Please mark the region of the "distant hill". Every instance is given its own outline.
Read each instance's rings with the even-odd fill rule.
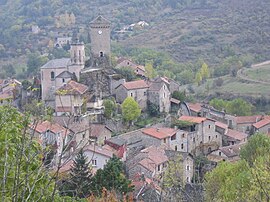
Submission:
[[[120,37],[115,32],[113,38],[125,47],[143,46],[167,52],[177,61],[182,62],[193,62],[199,58],[206,60],[207,62],[216,66],[224,61],[225,58],[232,56],[243,56],[253,60],[260,61],[269,59],[270,51],[270,0],[264,0],[180,0],[90,0],[0,0],[0,45],[0,53],[3,58],[10,55],[15,56],[36,50],[43,51],[49,40],[55,35],[52,31],[72,34],[75,30],[80,30],[83,36],[82,39],[87,40],[87,25],[94,17],[100,13],[112,21],[114,31],[119,30],[124,26],[143,20],[150,24],[148,28]],[[66,12],[73,13],[76,17],[76,24],[60,28],[56,28],[56,17]],[[40,26],[41,30],[45,30],[42,34],[34,35],[31,32],[31,26],[35,24]]]

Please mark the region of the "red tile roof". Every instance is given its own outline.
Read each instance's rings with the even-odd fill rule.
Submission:
[[[0,93],[0,100],[11,99],[13,98],[13,92],[11,91],[7,91],[9,92]]]
[[[168,157],[165,155],[165,151],[161,147],[151,146],[145,149],[141,150],[141,153],[143,153],[147,154],[147,157],[143,159],[139,162],[140,165],[153,172],[157,166],[168,161]]]
[[[198,113],[199,112],[201,111],[201,104],[199,103],[194,103],[196,104],[190,103],[188,103],[188,105],[190,109],[191,110]]]
[[[143,80],[137,80],[135,81],[127,82],[123,84],[122,85],[128,90],[138,89],[147,88],[149,87],[147,83]]]
[[[113,156],[113,152],[105,148],[100,147],[96,145],[88,145],[83,149],[85,151],[89,151],[100,154],[101,155],[111,158]]]
[[[109,129],[106,125],[98,124],[92,124],[90,127],[90,131],[91,135],[89,136],[97,137],[101,135],[102,135],[102,133],[106,130],[110,131],[111,133],[111,129]]]
[[[228,128],[228,125],[221,122],[217,122],[219,121],[215,122],[215,124],[216,126],[221,128],[226,129]]]
[[[227,133],[225,135],[229,137],[240,141],[243,140],[248,137],[248,135],[242,132],[240,132],[236,130],[228,129]]]
[[[146,128],[142,130],[143,133],[147,135],[151,136],[158,139],[162,139],[173,136],[177,131],[177,130],[170,128]]]
[[[254,126],[254,127],[258,129],[263,127],[269,124],[270,124],[270,118],[266,118],[252,125]]]
[[[236,117],[236,123],[238,124],[251,123],[255,123],[261,120],[263,116],[261,115],[257,115],[253,116],[240,116]]]
[[[184,121],[200,124],[198,123],[201,123],[207,120],[208,119],[204,117],[200,117],[188,116],[182,116],[177,120]]]
[[[39,122],[39,123],[35,125],[36,124],[31,125],[30,127],[36,131],[36,132],[40,133],[44,133],[48,130],[49,130],[54,133],[65,132],[67,130],[68,133],[69,131],[69,130],[63,127],[58,124],[55,124],[48,121],[42,121],[44,122]]]
[[[79,83],[76,82],[72,80],[69,81],[69,82],[61,87],[57,90],[57,94],[65,94],[63,95],[68,94],[66,95],[73,94],[81,94],[81,95],[85,93],[87,91],[88,87],[86,85]]]

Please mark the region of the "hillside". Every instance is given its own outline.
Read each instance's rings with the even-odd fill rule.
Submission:
[[[249,0],[225,0],[221,1],[215,0],[196,0],[192,1],[184,0],[180,2],[175,0],[147,0],[149,1],[137,0],[130,1],[124,0],[105,0],[99,1],[77,0],[0,0],[0,52],[2,57],[14,57],[38,50],[45,53],[49,42],[55,37],[55,33],[66,33],[71,36],[74,31],[80,32],[81,38],[87,42],[87,25],[98,13],[102,13],[106,17],[113,21],[113,31],[118,30],[125,25],[144,20],[150,24],[148,28],[127,34],[123,37],[119,37],[114,31],[112,37],[125,47],[148,47],[160,51],[164,51],[168,53],[178,62],[193,62],[199,58],[203,59],[212,65],[218,67],[227,57],[243,57],[247,63],[268,59],[270,52],[270,4],[269,0],[259,0],[255,1]],[[76,17],[76,23],[71,25],[56,28],[56,21],[59,16],[66,12],[73,13]],[[38,35],[31,34],[31,26],[36,24],[40,26],[42,33]]]

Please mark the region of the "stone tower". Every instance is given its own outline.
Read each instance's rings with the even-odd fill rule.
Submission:
[[[110,68],[111,64],[111,52],[110,43],[111,25],[110,21],[101,16],[99,16],[91,22],[90,23],[90,28],[91,48],[91,67],[96,68]]]
[[[78,80],[80,76],[80,71],[84,68],[85,62],[85,48],[84,43],[80,42],[78,41],[80,40],[76,40],[76,41],[71,43],[70,54],[70,62],[71,62],[68,68],[68,71],[72,73],[75,73],[77,77]]]

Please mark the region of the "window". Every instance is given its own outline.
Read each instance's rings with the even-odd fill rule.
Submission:
[[[193,141],[195,144],[195,138],[194,136]]]
[[[100,57],[104,57],[104,53],[102,52],[100,52]]]
[[[189,182],[189,177],[187,177],[187,182]]]
[[[210,130],[211,126],[211,125],[209,125],[208,127]]]
[[[85,137],[85,133],[83,133],[82,136],[83,140]]]
[[[182,137],[183,138],[185,138],[185,134],[183,132]]]
[[[176,134],[172,135],[174,136],[171,136],[171,140],[176,140]]]
[[[51,76],[52,81],[55,77],[55,74],[52,70],[51,75]]]
[[[165,92],[164,94],[164,99],[165,97]]]
[[[131,63],[127,62],[127,66],[128,65]]]
[[[182,151],[184,148],[184,144],[182,142],[181,147]]]
[[[166,139],[167,138],[163,139],[164,143],[166,143]]]
[[[144,96],[146,96],[146,92],[144,92]]]
[[[177,151],[177,146],[175,146],[175,151]]]
[[[160,169],[160,165],[158,165],[158,171],[162,170]]]
[[[209,142],[211,140],[211,136],[209,136],[208,138]]]
[[[187,166],[187,170],[190,170],[190,168],[188,164]]]
[[[62,82],[65,83],[65,79],[63,78],[62,77]]]
[[[97,165],[97,160],[92,160],[92,165],[95,166]]]
[[[81,56],[81,50],[79,50],[79,56]]]
[[[216,137],[217,138],[218,138],[217,134]]]
[[[219,156],[221,156],[221,152],[219,152]]]
[[[131,98],[133,95],[133,93],[130,93]]]

